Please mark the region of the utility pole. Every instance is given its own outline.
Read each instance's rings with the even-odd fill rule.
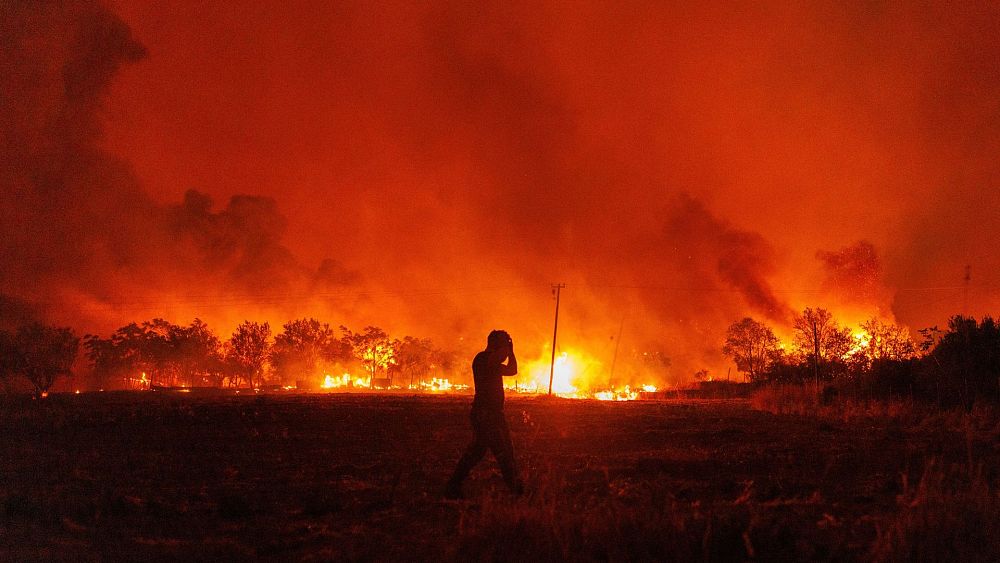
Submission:
[[[625,319],[625,315],[623,315],[618,333],[611,365],[609,379],[609,390],[614,390],[614,377],[613,377],[620,345]]]
[[[559,312],[560,296],[560,289],[565,288],[565,284],[559,283],[561,284],[553,284],[552,289],[556,299],[555,318],[552,345],[552,350],[550,366],[550,377],[549,382],[548,395],[552,396],[552,390],[554,374],[554,364],[556,348]]]
[[[812,320],[812,327],[814,348],[813,361],[814,365],[815,385],[816,392],[819,393],[819,356],[820,344],[817,329],[817,321],[814,317]]]
[[[965,269],[964,282],[963,302],[962,313],[965,317],[968,313],[968,305],[969,287],[971,279],[971,265],[966,265]]]

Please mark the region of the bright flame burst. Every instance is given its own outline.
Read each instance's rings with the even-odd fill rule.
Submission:
[[[328,374],[324,374],[324,380],[320,387],[324,389],[336,389],[348,387],[365,387],[365,388],[369,387],[368,380],[366,379],[362,379],[354,380],[350,374],[346,372],[339,376],[335,376]]]
[[[507,388],[520,393],[548,393],[550,372],[552,376],[552,392],[560,397],[569,398],[592,398],[600,400],[619,401],[639,399],[642,392],[652,393],[657,391],[657,387],[649,384],[634,387],[627,385],[622,388],[611,389],[607,384],[600,384],[607,376],[600,362],[579,351],[571,350],[557,355],[553,367],[550,357],[544,357],[525,363],[521,370],[522,374],[527,374],[527,381],[519,375],[516,380],[504,382]]]
[[[651,384],[610,388],[607,382],[608,376],[600,362],[579,351],[569,350],[556,356],[552,376],[552,393],[565,398],[590,398],[608,401],[623,401],[640,399],[642,393],[654,393],[659,389]],[[541,357],[535,360],[521,363],[519,376],[505,379],[505,386],[511,391],[531,394],[548,392],[551,357]],[[356,377],[346,372],[340,375],[324,374],[320,388],[326,390],[370,388],[370,377]],[[469,385],[454,383],[443,377],[432,377],[412,384],[408,388],[425,392],[440,393],[462,392],[470,389]]]
[[[580,368],[584,363],[577,354],[570,355],[567,351],[555,357],[554,368],[550,358],[541,358],[527,363],[521,366],[520,372],[527,375],[527,381],[521,375],[505,380],[505,386],[518,392],[528,393],[548,392],[549,386],[550,370],[552,374],[552,393],[566,397],[576,397],[579,387],[582,370]]]
[[[623,388],[604,391],[598,391],[593,394],[594,398],[603,401],[627,401],[639,399],[642,392],[653,393],[658,390],[656,386],[647,384],[634,389],[627,385]]]
[[[858,331],[853,333],[854,342],[848,353],[850,357],[863,352],[870,345],[871,337],[866,331]]]
[[[418,388],[424,391],[433,392],[451,392],[467,390],[470,386],[461,384],[454,384],[448,380],[450,379],[433,377],[428,381],[424,380],[419,382]]]

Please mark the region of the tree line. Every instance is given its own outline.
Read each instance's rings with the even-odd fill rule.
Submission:
[[[825,385],[830,392],[842,390],[872,398],[883,398],[905,396],[933,400],[943,405],[961,405],[969,407],[977,401],[1000,402],[1000,325],[989,315],[978,322],[975,318],[958,315],[951,318],[945,331],[932,327],[920,330],[921,340],[915,343],[904,327],[874,317],[860,324],[858,332],[839,324],[830,312],[821,308],[807,308],[793,318],[791,346],[787,348],[769,326],[747,316],[729,326],[722,349],[751,383],[812,383]]]
[[[337,329],[312,317],[288,321],[276,335],[267,322],[243,321],[226,341],[221,340],[206,323],[197,318],[186,327],[156,318],[142,323],[134,322],[119,328],[106,338],[96,335],[77,336],[71,329],[37,324],[24,325],[15,332],[0,331],[0,379],[9,392],[19,376],[31,384],[36,395],[45,394],[58,377],[70,376],[82,344],[96,388],[138,389],[152,386],[217,387],[224,386],[258,388],[263,385],[282,385],[311,384],[327,370],[359,370],[365,376],[354,379],[369,387],[389,387],[401,378],[404,384],[412,387],[435,369],[451,370],[455,354],[435,346],[429,339],[408,336],[394,340],[380,327],[368,326],[357,333],[342,325]]]

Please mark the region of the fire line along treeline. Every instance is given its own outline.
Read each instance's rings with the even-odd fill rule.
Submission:
[[[329,374],[346,374],[335,381],[352,387],[387,388],[401,385],[414,386],[434,374],[452,369],[454,353],[436,347],[430,340],[409,336],[394,340],[383,330],[372,325],[356,333],[343,326],[336,329],[313,318],[296,319],[285,323],[274,336],[268,323],[245,321],[238,326],[229,339],[223,342],[204,322],[197,318],[185,327],[158,318],[123,326],[106,338],[91,334],[84,338],[84,347],[91,364],[91,386],[96,389],[141,389],[153,386],[258,388],[265,385],[306,388],[318,387]]]
[[[827,399],[842,392],[857,397],[883,399],[903,397],[930,400],[944,406],[960,405],[969,408],[979,401],[1000,402],[1000,327],[994,319],[988,316],[979,321],[971,317],[955,316],[950,319],[946,330],[931,327],[920,330],[921,342],[914,343],[906,329],[894,323],[875,317],[861,323],[857,330],[840,325],[827,310],[807,308],[793,318],[792,341],[788,346],[777,337],[771,327],[748,316],[730,325],[722,349],[752,384],[812,384],[824,386],[824,395]]]

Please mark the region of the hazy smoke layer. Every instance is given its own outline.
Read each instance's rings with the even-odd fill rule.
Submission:
[[[4,77],[0,121],[4,135],[0,158],[4,220],[0,222],[0,292],[0,318],[6,325],[38,317],[87,329],[106,329],[130,308],[144,309],[133,314],[161,314],[172,310],[171,300],[192,298],[205,303],[249,295],[266,300],[296,291],[326,290],[353,281],[356,276],[328,261],[316,272],[303,267],[281,241],[286,221],[271,197],[233,196],[225,210],[213,214],[209,197],[190,190],[181,205],[164,207],[154,202],[135,179],[127,163],[100,149],[102,111],[109,84],[122,65],[142,59],[146,52],[123,21],[96,2],[5,2],[0,26],[4,31],[0,53],[0,72]]]
[[[826,3],[751,6],[582,3],[572,9],[538,2],[430,5],[297,1],[115,6],[120,16],[94,2],[4,3],[3,17],[2,83],[2,308],[10,318],[44,314],[100,327],[159,314],[181,321],[198,314],[224,329],[246,317],[277,322],[307,313],[355,326],[378,324],[391,332],[427,335],[458,349],[474,349],[491,328],[506,328],[540,357],[552,333],[551,283],[564,281],[560,342],[586,349],[607,368],[622,333],[619,357],[656,349],[672,359],[669,378],[685,379],[696,369],[726,370],[719,349],[726,325],[749,314],[780,328],[803,306],[828,307],[849,324],[876,313],[919,327],[938,324],[968,303],[968,313],[996,310],[996,255],[1000,129],[1000,18],[994,5]],[[967,263],[973,276],[967,293],[962,280]]]

